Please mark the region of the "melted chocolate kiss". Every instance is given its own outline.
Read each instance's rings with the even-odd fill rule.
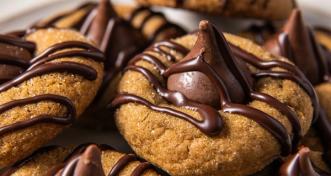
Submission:
[[[244,90],[248,86],[241,84],[247,81],[238,76],[242,74],[235,65],[237,65],[235,60],[226,44],[220,43],[226,39],[220,39],[221,37],[218,32],[214,31],[215,29],[210,26],[206,23],[200,23],[199,29],[198,39],[195,46],[192,48],[191,52],[182,59],[181,62],[189,61],[200,56],[203,58],[203,62],[210,66],[209,70],[216,72],[217,78],[225,88],[227,91],[227,97],[233,102],[241,103],[247,101],[247,94]],[[218,95],[217,86],[212,83],[211,78],[203,73],[210,72],[206,70],[201,72],[198,71],[198,68],[190,68],[197,71],[191,72],[186,72],[169,75],[167,85],[169,90],[178,91],[191,100],[206,104],[212,105],[219,108],[223,100],[220,100]],[[175,65],[170,68],[170,70],[175,70],[179,68]],[[172,72],[178,72],[177,70]],[[236,71],[239,74],[235,74]]]
[[[309,155],[310,151],[307,147],[303,147],[295,154],[286,159],[286,160],[281,167],[279,175],[282,176],[326,176],[330,174],[324,173],[319,173],[314,167],[310,159]]]
[[[292,150],[292,144],[295,147],[302,135],[300,123],[294,112],[286,105],[274,98],[268,95],[254,91],[254,83],[256,78],[264,77],[268,76],[273,78],[288,79],[296,82],[312,97],[314,105],[318,107],[316,95],[310,83],[298,69],[294,66],[285,62],[277,60],[271,61],[265,61],[231,44],[227,43],[222,35],[217,32],[217,30],[206,21],[202,21],[199,26],[198,39],[191,51],[186,55],[182,61],[174,63],[169,69],[155,57],[147,53],[140,54],[130,62],[130,66],[126,69],[139,72],[148,80],[149,80],[159,94],[170,103],[176,106],[181,106],[196,109],[202,117],[202,120],[197,120],[189,115],[171,108],[158,106],[153,104],[142,98],[131,94],[119,94],[110,105],[115,106],[132,102],[144,105],[155,111],[166,113],[183,119],[191,123],[207,135],[218,135],[222,130],[223,122],[218,110],[229,113],[233,113],[243,115],[255,121],[272,134],[278,140],[282,147],[282,154],[287,156]],[[207,104],[203,104],[192,100],[190,96],[182,93],[185,88],[185,84],[177,91],[172,91],[164,88],[155,76],[145,68],[133,65],[139,60],[143,60],[154,64],[163,76],[169,78],[173,75],[192,72],[197,72],[205,76],[191,77],[197,79],[202,77],[206,81],[210,81],[210,85],[216,90],[219,104],[217,109]],[[293,126],[293,136],[290,136],[282,124],[269,115],[252,107],[245,105],[250,100],[257,100],[262,101],[277,109],[286,116]],[[155,44],[147,51],[155,52],[164,56],[170,61],[175,61],[177,57],[166,51],[165,48],[173,50],[184,55],[188,52],[183,47],[173,42],[168,41]],[[260,70],[258,73],[250,73],[244,64],[245,63],[251,64]],[[277,72],[270,69],[276,67],[283,68],[287,72]],[[235,91],[238,91],[244,98],[240,97],[236,98]],[[229,87],[228,82],[234,82],[235,87]],[[168,84],[174,83],[168,80]],[[229,77],[235,79],[230,81]],[[221,68],[225,70],[217,70]],[[167,86],[172,88],[172,85]],[[223,73],[226,75],[219,75]]]
[[[310,29],[306,27],[302,19],[300,10],[295,9],[292,13],[289,19],[281,32],[274,37],[273,39],[266,43],[265,47],[275,54],[283,56],[288,58],[296,64],[303,72],[313,85],[315,85],[325,81],[325,79],[328,74],[325,59],[321,53],[320,48],[315,39]]]
[[[285,25],[282,31],[278,34],[271,40],[266,43],[265,47],[274,53],[287,57],[295,63],[304,73],[313,85],[317,85],[324,82],[329,82],[330,74],[328,66],[323,54],[320,46],[317,42],[312,32],[303,22],[300,11],[296,9],[292,13],[289,19]],[[316,126],[322,138],[322,142],[324,145],[325,153],[324,157],[327,162],[331,167],[331,145],[330,141],[331,133],[331,123],[324,113],[324,111],[320,106],[315,106],[314,118],[316,122],[315,126]]]
[[[95,145],[89,145],[81,155],[74,158],[70,160],[70,162],[64,166],[65,167],[58,172],[61,172],[56,174],[56,175],[67,176],[89,176],[93,175],[98,176],[103,176],[105,175],[102,167],[101,158],[101,152],[97,146]]]

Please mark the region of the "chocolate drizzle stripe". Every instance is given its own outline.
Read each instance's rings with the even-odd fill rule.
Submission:
[[[159,35],[161,35],[165,30],[174,29],[178,34],[172,37],[173,38],[180,36],[185,34],[187,32],[184,29],[177,25],[176,24],[167,22],[168,23],[164,23],[158,27],[148,39],[150,41],[155,41]]]
[[[18,57],[4,54],[0,54],[0,64],[13,65],[18,66],[23,68],[27,68],[29,66],[29,62]]]
[[[206,74],[208,77],[214,84],[219,94],[221,102],[221,108],[223,112],[235,113],[243,115],[256,122],[273,134],[275,138],[279,141],[282,146],[282,154],[286,155],[286,154],[290,152],[291,146],[291,142],[287,133],[287,131],[283,125],[279,122],[269,115],[259,110],[250,107],[246,105],[231,103],[228,92],[222,90],[226,90],[225,86],[223,81],[217,74],[207,63],[203,61],[203,56],[199,54],[199,56],[190,60],[185,61],[181,62],[181,65],[177,65],[171,69],[167,70],[164,75],[167,76],[171,74],[193,71],[199,71]],[[250,89],[249,92],[253,92]]]
[[[142,30],[144,30],[142,29],[146,26],[147,22],[153,18],[157,17],[162,18],[164,18],[164,15],[162,13],[158,12],[153,12],[152,14],[149,10],[150,13],[144,17],[144,18],[140,24],[139,28],[137,29]]]
[[[245,52],[241,49],[238,47],[231,44],[230,45],[232,50],[236,57],[242,59],[246,62],[260,69],[270,69],[274,67],[277,67],[282,68],[288,71],[288,72],[263,71],[262,71],[255,76],[261,75],[259,76],[270,73],[269,76],[282,78],[291,80],[297,83],[300,87],[304,89],[311,98],[314,109],[314,119],[317,119],[318,115],[319,101],[316,93],[311,84],[304,75],[298,68],[293,65],[290,64],[283,61],[275,60],[268,61],[264,61],[249,53]],[[278,76],[277,73],[282,74]]]
[[[140,54],[136,56],[131,60],[130,59],[129,65],[133,65],[137,62],[141,60],[146,61],[152,64],[160,71],[161,75],[163,74],[166,69],[166,66],[154,56],[150,54],[144,53],[142,54]]]
[[[148,169],[153,167],[153,165],[152,165],[148,162],[144,162],[140,164],[133,170],[133,171],[131,175],[132,176],[140,176]]]
[[[68,51],[55,54],[44,58],[40,58],[40,60],[35,60],[35,61],[27,70],[27,71],[31,70],[37,66],[38,66],[46,62],[48,62],[56,59],[68,57],[84,57],[95,60],[96,61],[103,61],[101,60],[105,57],[102,56],[104,55],[98,52],[84,51],[74,50],[70,50],[72,51]]]
[[[138,159],[136,155],[132,154],[126,154],[120,158],[112,168],[108,174],[108,176],[115,176],[119,174],[129,163],[133,161],[137,161]]]
[[[4,43],[20,47],[24,48],[31,52],[33,52],[34,51],[36,46],[35,45],[34,43],[27,41],[23,40],[20,38],[13,37],[6,35],[0,35],[0,43]]]
[[[173,116],[178,117],[189,122],[194,125],[200,125],[195,127],[199,128],[208,126],[206,125],[208,124],[203,123],[182,112],[175,110],[171,108],[158,106],[153,104],[150,102],[138,96],[132,94],[122,93],[123,94],[119,94],[112,102],[111,105],[112,107],[116,107],[124,104],[131,103],[135,103],[143,105],[155,111],[163,113],[166,113]],[[212,133],[215,133],[213,130]],[[206,132],[206,133],[210,134],[207,132]]]
[[[68,108],[67,109],[68,113],[67,117],[59,117],[47,115],[40,115],[36,117],[26,120],[14,123],[13,124],[0,127],[0,135],[25,128],[39,123],[52,123],[64,125],[69,124],[73,122],[76,115],[76,112],[74,104],[67,98],[62,96],[49,94],[43,94],[45,95],[40,95],[28,98],[18,100],[14,100],[8,103],[7,103],[0,105],[0,113],[2,113],[18,106],[22,106],[30,104],[37,103],[43,101],[51,101],[62,104],[63,105]]]
[[[91,67],[86,65],[73,62],[60,62],[56,63],[49,63],[41,65],[20,75],[14,79],[1,85],[0,86],[0,92],[6,91],[12,87],[17,85],[27,80],[36,76],[39,76],[47,73],[58,72],[65,72],[82,75],[83,76],[87,79],[93,81],[91,80],[95,80],[97,76],[97,72]]]
[[[302,137],[302,131],[299,119],[298,119],[296,114],[285,104],[276,99],[269,95],[263,93],[253,92],[252,91],[251,96],[254,100],[258,100],[266,103],[275,108],[280,112],[287,117],[292,126],[293,134],[293,144],[292,142],[293,147],[291,148],[296,149]]]
[[[72,48],[76,48],[85,49],[90,52],[92,53],[89,57],[96,60],[97,61],[102,61],[104,60],[104,56],[100,51],[100,50],[89,44],[83,42],[77,41],[68,41],[60,43],[51,46],[51,47],[48,48],[36,57],[30,60],[30,63],[33,64],[55,52],[58,51],[65,49]]]
[[[168,52],[163,49],[162,48],[162,47],[166,47],[170,49],[174,50],[184,55],[184,54],[188,53],[188,49],[174,42],[170,41],[162,41],[164,42],[159,42],[152,45],[153,46],[146,50],[148,51],[152,51],[160,54],[164,56],[170,61],[174,62],[176,61],[176,57],[172,54]]]
[[[221,116],[220,116],[218,111],[211,107],[207,105],[201,104],[188,100],[184,95],[179,92],[171,91],[167,89],[162,87],[160,83],[154,75],[148,70],[142,67],[136,66],[129,66],[125,69],[128,70],[132,70],[136,71],[140,73],[150,82],[151,82],[154,87],[158,93],[158,94],[164,98],[169,102],[177,106],[189,107],[197,110],[201,116],[202,116],[203,120],[198,120],[189,115],[181,116],[175,115],[178,117],[186,120],[190,122],[197,127],[202,131],[210,135],[217,135],[220,131],[223,125],[223,122]],[[173,114],[175,114],[174,111]]]
[[[149,20],[155,17],[163,18],[164,22],[163,24],[158,27],[148,39],[150,43],[156,40],[156,39],[161,33],[167,29],[174,29],[176,32],[176,34],[169,35],[169,36],[165,38],[174,38],[182,35],[186,33],[186,32],[184,29],[177,25],[173,23],[167,21],[167,20],[163,14],[159,12],[155,12],[146,7],[143,6],[138,8],[133,11],[128,19],[131,23],[133,22],[136,16],[145,11],[149,13],[150,14],[146,15],[140,24],[138,28],[139,29],[142,31],[145,27]]]

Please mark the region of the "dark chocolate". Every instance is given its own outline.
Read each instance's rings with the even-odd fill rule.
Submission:
[[[330,70],[328,62],[326,56],[325,51],[316,40],[314,35],[311,29],[305,25],[301,16],[301,12],[297,9],[295,9],[286,23],[282,30],[269,41],[265,45],[266,48],[273,53],[289,58],[292,61],[302,70],[305,75],[313,85],[317,85],[326,82],[330,82]],[[331,168],[331,145],[329,141],[331,136],[331,123],[324,113],[324,109],[316,104],[314,106],[314,117],[315,127],[320,133],[325,152],[324,157],[325,160]]]
[[[52,60],[64,57],[83,57],[91,59],[101,63],[104,59],[104,55],[96,48],[86,43],[75,41],[67,41],[52,46],[47,49],[38,56],[27,61],[22,62],[19,57],[14,63],[25,67],[25,71],[8,81],[7,81],[0,85],[0,92],[3,92],[24,82],[36,76],[40,76],[46,74],[56,72],[63,72],[81,75],[87,79],[92,81],[97,78],[97,72],[92,67],[82,64],[74,62],[64,62],[48,63]],[[45,114],[8,125],[0,127],[0,135],[19,130],[41,123],[52,123],[62,125],[69,125],[76,119],[76,110],[74,105],[70,99],[59,95],[47,94],[37,95],[23,99],[15,100],[0,105],[0,113],[2,113],[16,107],[37,103],[43,101],[50,101],[62,104],[67,108],[67,113],[65,117],[58,117]],[[32,54],[35,47],[33,43],[24,41],[21,39],[17,39],[6,36],[1,38],[1,41],[12,45],[29,49]],[[73,50],[61,52],[54,54],[56,52],[64,49],[68,49],[71,48],[78,48],[83,50]]]
[[[292,65],[280,60],[264,61],[232,44],[226,42],[223,36],[213,27],[207,21],[201,21],[197,42],[188,54],[180,61],[167,68],[155,57],[146,53],[139,55],[132,60],[131,64],[143,60],[154,64],[163,76],[168,78],[175,74],[191,72],[198,72],[206,76],[211,82],[219,98],[219,105],[215,108],[209,105],[199,103],[193,100],[189,96],[181,93],[182,90],[172,91],[168,90],[161,85],[153,74],[144,68],[137,66],[129,66],[127,70],[137,71],[149,80],[158,93],[170,103],[179,106],[189,107],[197,110],[202,117],[201,122],[186,114],[167,107],[162,107],[155,105],[140,97],[133,95],[124,93],[115,98],[111,105],[116,106],[132,102],[144,105],[154,110],[172,115],[186,120],[194,125],[208,135],[216,135],[220,133],[223,125],[222,119],[217,110],[225,112],[243,115],[255,121],[272,134],[278,140],[282,147],[282,154],[286,155],[295,150],[296,146],[302,136],[300,123],[295,113],[287,105],[272,97],[254,90],[255,79],[259,77],[269,76],[274,78],[289,79],[298,83],[312,98],[314,106],[318,107],[318,103],[315,92],[312,86],[299,69]],[[258,100],[266,103],[278,110],[287,117],[293,127],[293,135],[289,134],[282,124],[267,114],[261,111],[246,105],[250,100]],[[163,41],[162,47],[157,48],[156,44],[148,50],[165,56],[170,61],[175,61],[177,57],[166,51],[165,47],[169,48],[185,55],[186,52],[181,51],[181,47],[174,47],[168,44],[166,46]],[[244,63],[250,64],[259,69],[259,72],[254,74],[249,72]],[[227,79],[230,74],[236,82],[234,87],[227,87]],[[243,99],[237,99],[228,92],[233,90],[233,94],[241,93]],[[280,67],[286,70],[282,72],[271,71],[275,67]],[[221,76],[219,72],[222,68],[224,72],[224,67],[230,70]],[[208,63],[220,62],[220,65]],[[202,77],[192,77],[192,79],[199,79]],[[178,80],[173,82],[180,84]],[[168,81],[168,86],[172,83]],[[200,93],[204,96],[204,91]],[[185,85],[181,88],[185,89]]]

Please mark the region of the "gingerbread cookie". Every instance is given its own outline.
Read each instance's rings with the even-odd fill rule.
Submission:
[[[67,126],[73,123],[77,117],[81,115],[94,98],[101,83],[103,75],[103,67],[104,55],[96,48],[83,36],[77,32],[70,30],[48,28],[50,29],[40,29],[28,34],[23,38],[14,37],[7,35],[0,35],[1,49],[0,57],[1,59],[2,72],[7,72],[12,74],[6,75],[6,79],[0,86],[0,151],[0,168],[11,164],[16,161],[25,157],[52,139]]]
[[[245,175],[252,174],[262,169],[274,160],[276,156],[281,154],[285,156],[295,149],[299,140],[309,129],[313,115],[313,107],[319,106],[312,86],[299,70],[285,59],[272,55],[248,40],[229,34],[225,34],[225,38],[210,24],[206,21],[201,21],[199,27],[198,34],[192,34],[184,37],[169,41],[157,43],[132,60],[120,82],[118,90],[119,94],[112,103],[114,107],[119,106],[116,115],[116,123],[119,130],[137,154],[173,175]]]
[[[36,176],[41,175],[41,176],[46,175],[72,176],[76,175],[83,176],[88,176],[92,175],[99,176],[114,176],[116,175],[125,176],[129,175],[136,176],[142,175],[147,176],[155,176],[160,174],[160,172],[155,170],[155,167],[149,163],[139,158],[133,154],[126,154],[118,152],[110,146],[106,145],[84,144],[73,149],[57,146],[45,147],[40,149],[30,156],[12,166],[12,167],[6,169],[2,174],[4,176],[14,175],[23,176],[32,175]]]
[[[98,48],[105,53],[106,58],[105,65],[105,76],[101,87],[93,104],[84,115],[84,117],[80,121],[82,126],[102,128],[111,126],[112,122],[109,122],[109,117],[112,112],[105,108],[106,104],[114,97],[118,81],[121,75],[121,70],[133,56],[142,51],[152,42],[178,36],[186,33],[182,28],[168,21],[162,13],[155,12],[148,8],[142,7],[138,7],[127,5],[111,5],[110,0],[100,0],[99,3],[87,3],[73,10],[41,21],[33,26],[40,27],[55,26],[61,28],[73,28],[79,31],[97,44]],[[96,114],[98,114],[98,118],[87,118]],[[108,122],[103,124],[97,123],[100,121]]]
[[[277,20],[286,19],[292,10],[296,5],[295,0],[217,0],[207,1],[185,0],[135,0],[142,5],[154,5],[170,7],[181,8],[186,9],[213,14],[226,16],[241,17],[259,18],[260,19]]]

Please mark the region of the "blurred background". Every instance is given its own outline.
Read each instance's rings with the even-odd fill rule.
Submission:
[[[36,21],[40,19],[59,12],[69,10],[84,2],[92,0],[1,0],[0,7],[0,32],[5,32],[24,28]],[[331,0],[297,0],[299,6],[303,11],[304,17],[307,22],[312,25],[321,25],[331,27]],[[185,28],[189,30],[194,29],[201,18],[212,18],[201,15],[197,16],[196,14],[181,10],[159,8],[158,10],[165,12],[169,19],[180,24]],[[212,21],[221,25],[226,32],[228,28],[238,28],[238,25],[234,27],[233,22],[234,20],[241,21],[238,19],[218,18],[217,19],[213,18]],[[134,3],[134,0],[111,0],[115,3]],[[239,27],[245,25],[247,21],[240,23]],[[181,19],[186,19],[182,21]]]

